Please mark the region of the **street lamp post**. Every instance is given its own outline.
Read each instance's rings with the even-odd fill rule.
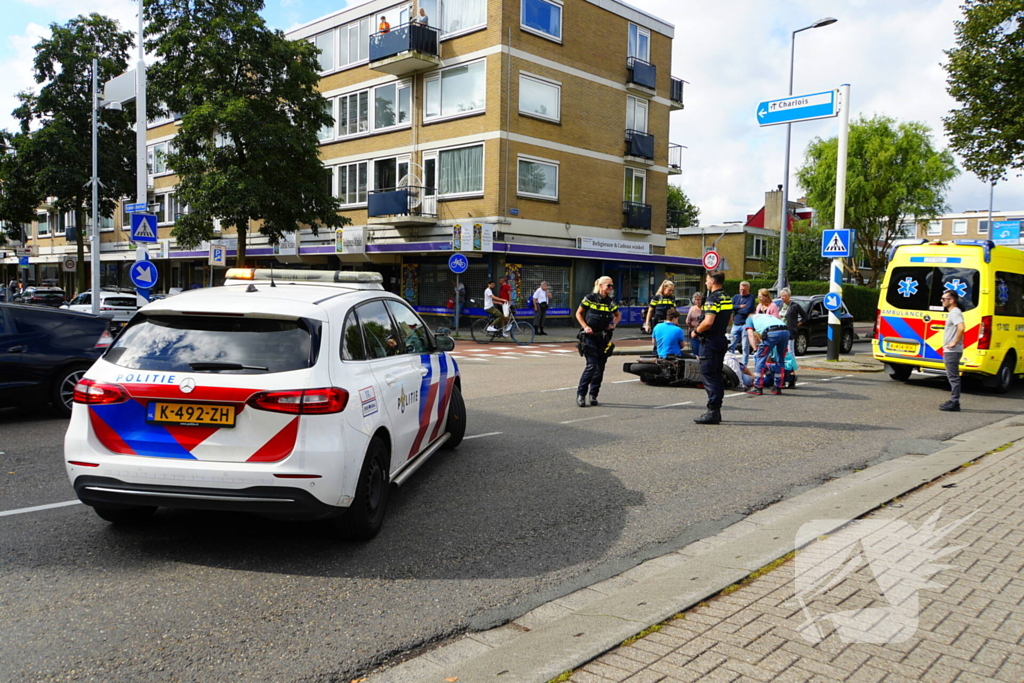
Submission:
[[[791,123],[786,123],[785,164],[782,191],[782,202],[779,249],[778,276],[775,289],[780,290],[788,285],[788,279],[786,275],[786,265],[788,234],[788,198],[791,134]],[[808,26],[793,31],[791,35],[791,51],[788,96],[792,98],[793,92],[795,46],[796,33],[829,25],[837,22],[837,18],[827,17],[815,22]]]
[[[99,193],[98,164],[98,113],[101,106],[115,110],[121,110],[121,102],[103,100],[98,97],[98,63],[95,57],[92,61],[92,127],[91,131],[92,143],[91,211],[91,220],[92,224],[90,253],[91,273],[91,296],[92,314],[99,316],[100,310],[100,232],[98,218],[98,197]],[[81,241],[83,237],[80,231],[78,237]]]

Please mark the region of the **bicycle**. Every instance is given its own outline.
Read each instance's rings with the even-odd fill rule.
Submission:
[[[527,345],[533,342],[535,335],[535,330],[532,324],[516,320],[514,311],[510,308],[505,326],[514,342],[519,345]],[[473,322],[470,329],[473,340],[480,344],[487,344],[497,338],[502,338],[502,330],[491,331],[487,329],[495,320],[489,316],[487,318],[479,319]],[[476,302],[470,299],[471,304]]]

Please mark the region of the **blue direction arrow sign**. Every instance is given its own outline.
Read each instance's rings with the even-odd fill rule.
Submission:
[[[758,106],[756,115],[759,125],[766,126],[838,116],[837,92],[832,90],[817,93],[761,102]]]
[[[847,258],[852,256],[852,230],[823,230],[822,235],[822,247],[821,256],[824,258]]]
[[[154,262],[147,260],[134,262],[129,271],[130,280],[136,288],[142,290],[149,290],[154,286],[158,279],[158,271]]]
[[[452,272],[458,274],[464,273],[468,268],[469,263],[467,258],[461,253],[456,253],[451,256],[449,260],[449,267]]]
[[[155,214],[137,213],[131,213],[131,228],[130,241],[138,243],[146,242],[155,243],[158,241],[157,236],[157,222]]]
[[[824,296],[823,302],[826,309],[830,311],[838,311],[842,306],[842,299],[839,293],[831,292]]]

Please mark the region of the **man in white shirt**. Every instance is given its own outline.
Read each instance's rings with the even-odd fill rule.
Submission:
[[[940,406],[940,410],[948,412],[960,412],[961,379],[959,366],[963,353],[963,339],[965,323],[961,309],[958,307],[959,297],[956,292],[947,289],[940,297],[941,304],[947,313],[944,329],[943,354],[944,363],[951,390],[950,400]]]
[[[505,318],[499,306],[507,301],[498,296],[494,295],[493,291],[495,284],[494,280],[489,280],[484,295],[484,309],[492,318],[491,324],[487,328],[487,332],[496,332],[504,326]],[[508,336],[506,332],[502,331],[502,336]]]
[[[532,296],[534,312],[534,317],[533,324],[538,335],[545,335],[544,326],[546,312],[550,305],[551,297],[546,281],[542,281],[537,289]]]

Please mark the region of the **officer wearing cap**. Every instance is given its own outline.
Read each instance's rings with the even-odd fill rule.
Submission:
[[[704,317],[696,330],[700,343],[700,365],[702,378],[708,397],[707,412],[694,421],[699,424],[721,424],[721,408],[724,397],[724,385],[723,366],[729,343],[728,334],[733,307],[732,299],[724,293],[725,274],[720,271],[712,271],[707,274],[705,283],[709,293],[702,308]]]

